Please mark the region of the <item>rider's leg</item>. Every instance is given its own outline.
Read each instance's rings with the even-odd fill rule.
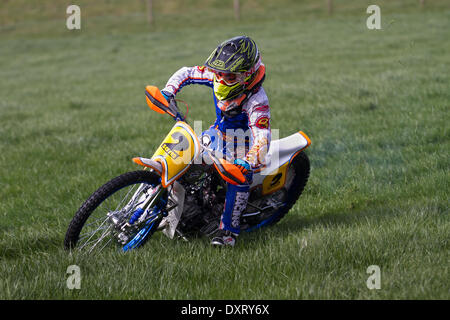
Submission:
[[[234,185],[227,182],[227,190],[224,208],[219,227],[219,231],[213,239],[211,244],[218,245],[229,245],[234,246],[236,239],[240,232],[240,216],[247,206],[252,173],[251,171],[246,174],[247,183],[240,185]]]
[[[229,245],[234,246],[236,239],[240,232],[240,218],[242,213],[246,207],[249,195],[249,185],[233,185],[227,182],[227,190],[225,204],[219,227],[219,231],[212,240],[212,244],[217,245]]]
[[[240,234],[240,217],[242,212],[246,208],[249,194],[249,185],[234,185],[227,183],[228,187],[227,191],[226,196],[224,211],[221,218],[220,229],[231,231],[235,234]]]
[[[241,185],[233,185],[227,182],[227,189],[224,210],[222,214],[218,232],[215,235],[211,243],[215,245],[234,245],[236,238],[240,232],[240,218],[242,213],[246,208],[249,195],[249,190],[252,177],[251,169],[248,171],[246,183]],[[212,127],[202,133],[202,143],[206,144],[211,148],[222,153],[223,156],[228,155],[234,158],[244,156],[249,148],[248,143],[243,143],[235,144],[234,138],[231,142],[224,142],[221,136],[216,128]]]

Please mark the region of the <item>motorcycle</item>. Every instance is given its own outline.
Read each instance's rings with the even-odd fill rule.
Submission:
[[[151,158],[136,157],[132,160],[144,169],[125,173],[104,184],[87,199],[78,210],[69,225],[64,242],[64,247],[68,250],[76,249],[85,252],[100,250],[111,244],[118,245],[123,252],[140,247],[150,239],[155,232],[161,232],[170,239],[179,238],[188,240],[192,237],[210,236],[217,231],[224,206],[227,183],[242,184],[246,179],[239,169],[228,159],[220,155],[211,146],[211,139],[207,136],[198,137],[178,108],[175,99],[169,103],[156,86],[147,86],[145,91],[147,104],[152,110],[162,114],[168,114],[177,121]],[[303,151],[312,144],[307,135],[300,131],[287,137],[271,141],[269,150],[266,156],[265,166],[254,171],[247,206],[241,215],[240,222],[241,230],[248,232],[277,223],[285,216],[301,195],[308,180],[310,171],[309,157]]]

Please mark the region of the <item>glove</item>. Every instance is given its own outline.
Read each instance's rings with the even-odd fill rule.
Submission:
[[[170,99],[173,98],[173,95],[167,92],[163,91],[161,91],[162,94],[166,100],[170,103]]]
[[[184,120],[183,117],[183,115],[179,113],[178,107],[174,95],[166,91],[161,91],[161,93],[165,99],[166,99],[169,104],[169,110],[175,115],[176,115],[175,119]]]
[[[244,160],[240,159],[236,159],[235,158],[234,163],[244,175],[247,175],[251,169],[251,168],[248,162]]]
[[[240,159],[235,159],[233,164],[241,171],[246,178],[247,182],[247,184],[252,184],[253,172],[250,165],[247,161]]]

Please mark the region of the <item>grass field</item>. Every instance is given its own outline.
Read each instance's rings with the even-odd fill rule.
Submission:
[[[449,299],[449,245],[450,135],[448,131],[450,99],[450,6],[447,1],[427,1],[423,9],[414,1],[379,1],[382,17],[382,30],[368,30],[366,25],[368,1],[336,1],[333,15],[326,14],[325,1],[282,1],[276,6],[267,1],[243,1],[242,21],[234,22],[231,4],[201,1],[155,3],[155,26],[148,28],[143,1],[78,1],[82,11],[82,30],[68,31],[65,24],[67,3],[47,0],[28,6],[23,0],[0,3],[0,299]],[[150,156],[174,123],[169,118],[152,112],[145,104],[144,87],[150,83],[162,88],[172,73],[182,66],[202,64],[214,47],[223,40],[243,32],[257,41],[268,71],[265,86],[270,101],[273,127],[279,129],[281,138],[302,129],[313,141],[308,151],[312,169],[307,189],[289,214],[274,227],[241,236],[234,250],[215,250],[205,238],[189,242],[173,241],[157,235],[140,250],[123,254],[110,250],[90,258],[64,252],[63,241],[69,222],[82,202],[103,183],[124,172],[139,169],[130,161],[133,156]],[[190,104],[189,120],[204,120],[204,129],[215,119],[210,88],[190,86],[179,95]],[[79,265],[82,277],[81,290],[69,290],[66,285],[68,265]],[[369,265],[381,267],[381,290],[369,290],[366,285]]]

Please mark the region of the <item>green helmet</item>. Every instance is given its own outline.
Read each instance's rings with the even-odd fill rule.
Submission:
[[[214,50],[206,61],[205,66],[218,72],[235,73],[248,72],[257,62],[259,58],[259,51],[255,42],[250,38],[246,36],[238,36],[225,41],[222,43]]]
[[[257,70],[261,64],[261,57],[256,43],[250,38],[246,36],[238,36],[222,42],[211,54],[205,62],[205,66],[215,73],[214,82],[214,91],[217,99],[221,101],[235,98],[242,94],[255,75]],[[231,82],[222,80],[223,74],[236,74],[236,80]]]

